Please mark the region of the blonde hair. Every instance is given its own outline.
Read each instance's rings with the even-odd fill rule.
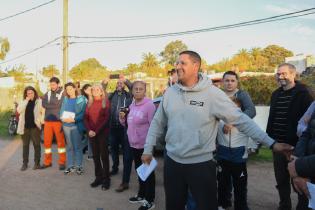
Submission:
[[[101,92],[102,104],[102,108],[105,108],[106,106],[106,100],[108,96],[107,91],[106,93],[106,89],[105,91],[100,84],[96,84],[92,86],[92,91],[95,88],[99,88]],[[94,100],[94,97],[93,96],[89,96],[88,103],[88,107],[89,107],[93,104]]]

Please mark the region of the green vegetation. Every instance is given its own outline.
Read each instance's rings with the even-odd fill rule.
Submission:
[[[59,76],[60,74],[60,72],[55,65],[48,65],[47,67],[43,67],[41,72],[43,76],[50,78],[54,76]]]
[[[243,77],[241,78],[240,87],[244,90],[248,92],[251,97],[254,104],[259,105],[269,105],[270,103],[271,95],[274,90],[278,87],[274,77],[272,76],[258,76],[254,77]]]
[[[273,159],[272,152],[269,148],[263,147],[261,147],[258,154],[253,154],[249,155],[249,161],[253,161],[266,162],[271,162]]]
[[[285,57],[293,56],[293,52],[286,49],[280,46],[276,45],[270,45],[263,49],[259,48],[253,48],[249,50],[245,49],[242,49],[236,54],[231,58],[224,58],[219,62],[209,66],[210,70],[215,70],[221,72],[228,70],[233,70],[242,72],[243,71],[266,72],[273,72],[277,66],[285,61]]]
[[[10,50],[10,44],[7,38],[1,38],[0,36],[0,60],[4,60],[6,56],[6,55]]]
[[[11,112],[12,111],[0,111],[0,139],[2,139],[2,138],[6,139],[10,138],[9,134],[8,133],[8,123],[10,118]]]

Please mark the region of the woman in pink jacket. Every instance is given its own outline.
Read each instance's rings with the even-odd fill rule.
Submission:
[[[149,129],[150,124],[153,118],[155,111],[155,107],[151,99],[145,97],[146,89],[146,84],[141,81],[135,81],[133,85],[132,91],[134,99],[128,110],[130,112],[126,112],[123,108],[120,113],[120,121],[123,125],[128,126],[127,132],[129,140],[130,145],[132,149],[133,157],[135,164],[135,168],[137,168],[142,164],[141,157],[142,155],[146,137]],[[155,208],[154,202],[155,194],[155,176],[153,171],[144,183],[138,176],[139,184],[139,189],[137,195],[128,199],[132,203],[143,203],[139,210],[146,210]]]

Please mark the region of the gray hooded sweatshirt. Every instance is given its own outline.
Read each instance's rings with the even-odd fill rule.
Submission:
[[[152,154],[153,148],[156,144],[157,139],[161,138],[165,132],[165,128],[167,128],[165,139],[167,155],[176,162],[184,164],[200,163],[211,160],[213,157],[212,153],[216,148],[216,140],[219,122],[220,119],[229,124],[234,125],[237,129],[255,140],[270,147],[275,142],[266,133],[259,128],[257,124],[240,110],[227,96],[223,91],[213,85],[210,79],[205,75],[199,73],[199,81],[194,87],[190,88],[185,87],[180,84],[177,84],[167,89],[156,113],[151,123],[146,140],[144,150],[144,154]]]

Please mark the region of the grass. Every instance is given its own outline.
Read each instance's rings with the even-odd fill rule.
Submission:
[[[249,161],[267,162],[271,162],[273,159],[272,155],[272,151],[268,148],[264,147],[261,147],[258,154],[253,154],[249,156]]]
[[[2,139],[6,139],[11,138],[8,132],[8,123],[10,118],[11,112],[12,111],[0,111],[0,138]]]

